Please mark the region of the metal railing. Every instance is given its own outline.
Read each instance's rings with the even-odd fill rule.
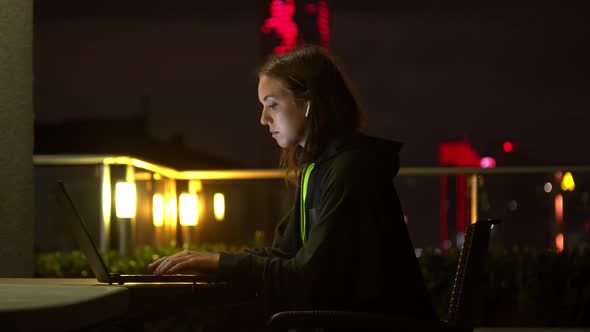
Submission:
[[[140,159],[128,156],[92,155],[34,155],[33,160],[35,167],[93,166],[99,167],[100,171],[103,210],[100,230],[101,246],[103,250],[109,247],[108,235],[111,223],[111,190],[113,183],[116,179],[111,178],[111,166],[126,167],[125,176],[119,176],[118,180],[131,182],[149,180],[161,180],[165,182],[163,187],[164,194],[170,197],[177,197],[177,182],[193,184],[197,183],[200,189],[202,185],[201,181],[205,181],[209,184],[229,180],[277,180],[284,179],[286,175],[285,171],[280,169],[245,169],[223,170],[179,170],[145,161]],[[399,172],[399,177],[434,177],[460,176],[466,180],[465,189],[470,201],[465,207],[468,212],[470,222],[474,222],[478,219],[479,213],[478,209],[479,205],[478,189],[482,176],[552,174],[557,172],[590,173],[590,166],[583,165],[577,166],[515,166],[491,168],[457,167],[402,167]],[[176,232],[176,221],[178,217],[175,213],[167,223],[171,225],[169,230],[170,234],[169,239],[174,237],[172,233]],[[105,200],[109,200],[109,204],[105,204]],[[182,188],[186,191],[190,188]]]

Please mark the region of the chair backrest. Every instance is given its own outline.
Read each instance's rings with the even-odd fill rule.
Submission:
[[[457,326],[473,326],[473,324],[479,317],[484,286],[482,280],[483,268],[485,260],[487,256],[489,240],[492,226],[501,222],[492,218],[491,220],[481,220],[468,226],[465,236],[464,243],[460,253],[458,266],[454,282],[448,314],[448,323]]]

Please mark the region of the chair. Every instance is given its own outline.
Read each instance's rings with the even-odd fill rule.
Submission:
[[[441,321],[422,321],[400,317],[396,317],[384,314],[322,310],[298,311],[285,311],[274,314],[266,324],[273,330],[324,328],[329,329],[372,328],[388,329],[402,331],[473,331],[473,325],[476,321],[480,310],[484,284],[481,281],[484,262],[487,256],[489,239],[492,226],[498,224],[501,220],[481,220],[468,226],[463,246],[461,250],[450,301],[447,320]]]

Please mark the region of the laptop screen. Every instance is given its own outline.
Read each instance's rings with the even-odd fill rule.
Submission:
[[[80,248],[87,258],[90,267],[98,281],[110,283],[111,279],[106,266],[96,246],[89,233],[84,221],[78,212],[71,197],[68,192],[65,185],[62,181],[58,181],[56,191],[56,197],[60,213],[66,221],[76,240]]]

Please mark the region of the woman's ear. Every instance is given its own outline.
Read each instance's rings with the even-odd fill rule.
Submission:
[[[305,113],[305,117],[307,118],[309,114],[310,108],[310,101],[308,101],[307,104],[306,112]]]

